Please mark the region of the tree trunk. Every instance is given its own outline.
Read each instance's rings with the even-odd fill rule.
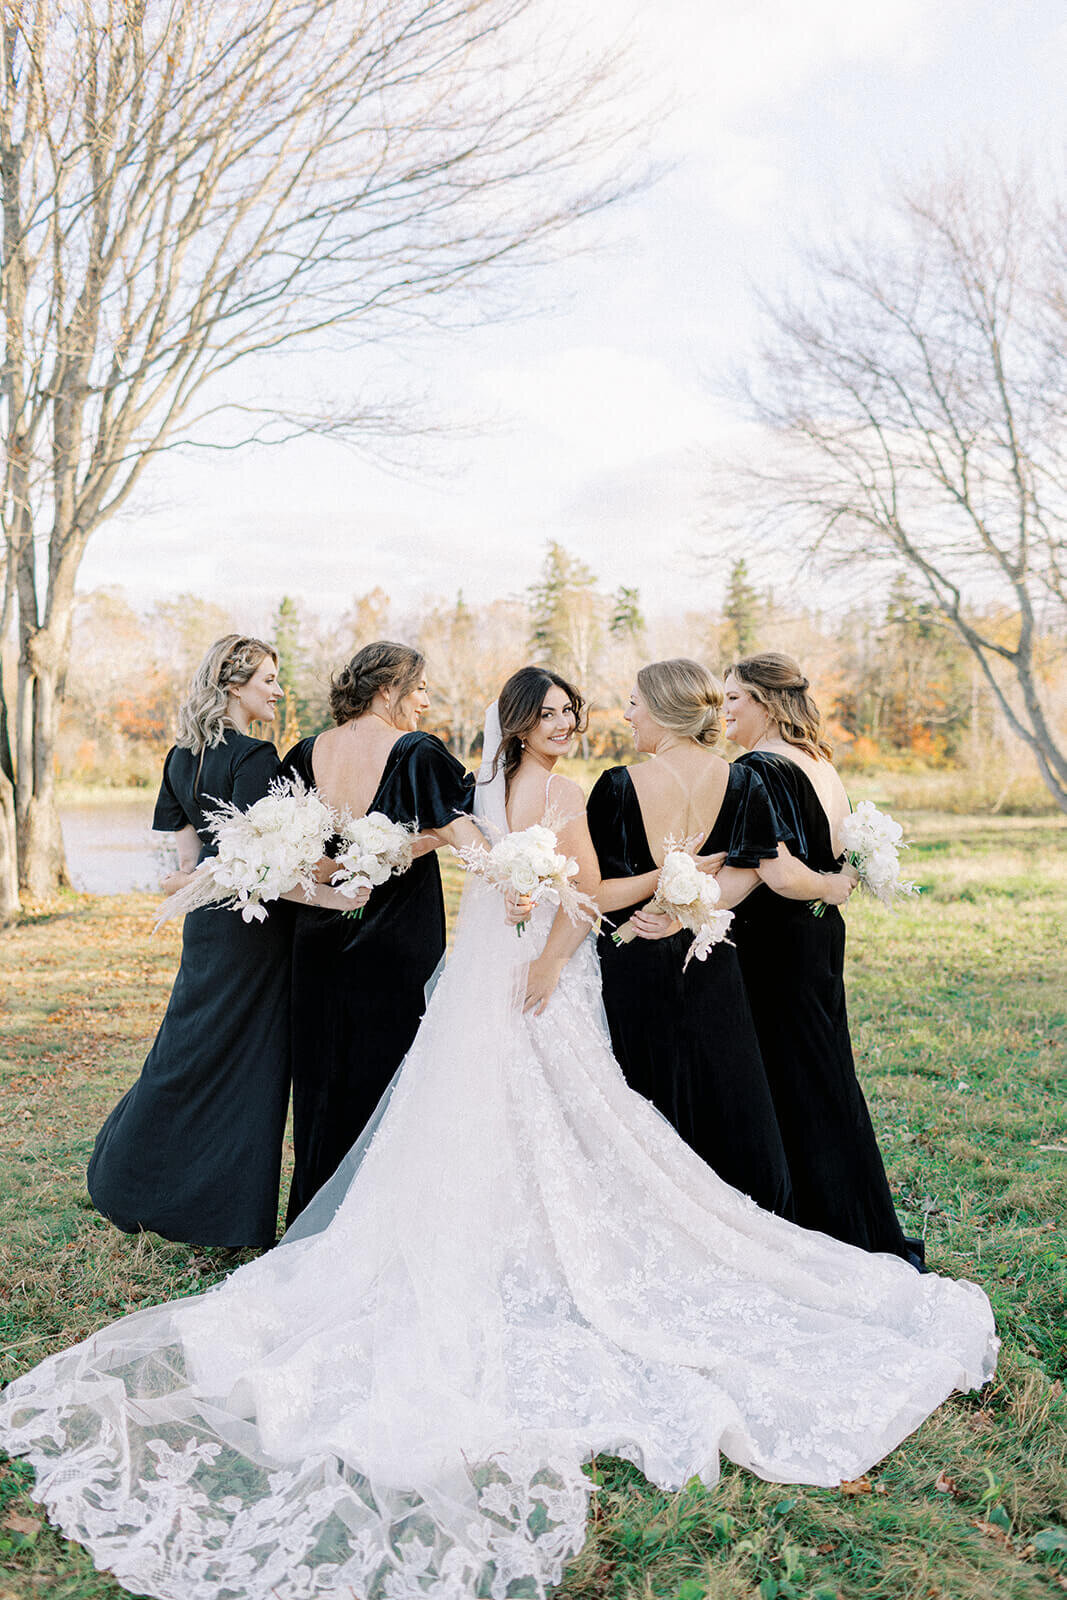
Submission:
[[[14,773],[9,739],[7,707],[0,660],[0,929],[7,926],[16,918],[19,908],[17,836],[15,809]],[[4,636],[0,633],[0,649]]]
[[[53,628],[42,628],[25,636],[20,661],[19,759],[16,789],[19,884],[33,900],[48,899],[61,888],[70,886],[55,795],[55,748],[61,698],[59,687],[65,672],[69,628],[61,628],[58,638]]]

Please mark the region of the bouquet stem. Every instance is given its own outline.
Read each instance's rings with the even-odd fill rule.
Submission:
[[[637,933],[630,919],[611,934],[612,941],[617,947],[629,943],[636,939]]]

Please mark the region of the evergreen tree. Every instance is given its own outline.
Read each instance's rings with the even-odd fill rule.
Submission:
[[[725,598],[724,613],[728,625],[727,640],[731,647],[731,653],[740,658],[750,654],[755,647],[762,617],[763,607],[759,594],[749,581],[746,560],[742,557],[736,560],[731,569]]]
[[[284,693],[281,720],[275,737],[282,748],[287,748],[301,737],[308,720],[307,676],[308,672],[307,652],[302,639],[303,625],[298,603],[289,596],[282,596],[272,620],[273,643],[278,654],[279,680]]]
[[[605,601],[596,588],[597,579],[589,567],[554,541],[548,545],[541,579],[527,590],[530,613],[530,649],[534,661],[551,667],[574,682],[592,707],[596,694],[595,670],[602,643]],[[588,738],[582,734],[583,755],[588,755]]]
[[[640,594],[637,588],[621,586],[612,598],[612,610],[608,628],[613,638],[639,644],[645,632],[645,620],[640,608]]]

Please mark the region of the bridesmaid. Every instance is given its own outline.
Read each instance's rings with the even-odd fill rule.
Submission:
[[[181,963],[161,1027],[138,1080],[115,1107],[98,1134],[88,1170],[88,1190],[96,1208],[126,1233],[149,1229],[169,1239],[205,1246],[268,1247],[275,1240],[281,1151],[289,1088],[289,918],[278,908],[262,923],[247,924],[231,911],[210,906],[192,912],[184,919]],[[280,691],[275,650],[258,639],[232,634],[212,645],[179,712],[178,740],[166,758],[152,827],[176,834],[181,868],[161,885],[167,894],[182,886],[199,861],[214,851],[204,812],[221,799],[245,808],[263,796],[280,769],[274,745],[248,736],[251,721],[272,722]]]
[[[922,1266],[922,1241],[905,1238],[897,1218],[865,1099],[856,1076],[849,1032],[843,978],[845,925],[834,905],[817,919],[805,903],[786,899],[750,874],[733,874],[728,866],[719,877],[724,891],[736,896],[747,882],[753,889],[736,910],[734,936],[791,1173],[796,1222],[868,1250],[893,1253]],[[746,751],[733,765],[761,778],[781,821],[792,852],[817,871],[829,872],[839,859],[838,830],[850,807],[805,676],[791,656],[769,651],[740,660],[728,669],[725,686],[726,733]]]
[[[792,1217],[788,1166],[734,947],[720,943],[705,961],[682,966],[691,937],[665,918],[639,912],[655,890],[666,838],[701,840],[700,855],[724,852],[729,863],[748,868],[778,858],[776,818],[757,775],[713,753],[720,736],[721,686],[700,663],[682,658],[645,665],[638,673],[627,713],[637,751],[655,756],[649,763],[611,769],[600,776],[588,801],[588,820],[603,879],[598,899],[616,926],[635,913],[642,938],[618,947],[605,927],[598,940],[605,1006],[615,1054],[631,1087],[653,1102],[691,1146],[725,1181],[751,1195],[764,1208]],[[825,893],[823,881],[806,872],[803,881],[808,895]]]
[[[471,810],[474,779],[435,736],[418,730],[418,720],[429,707],[423,655],[409,646],[381,640],[361,648],[332,681],[330,701],[336,727],[297,744],[284,758],[283,771],[315,786],[330,804],[357,817],[374,809],[399,822],[416,824],[427,834],[412,868],[372,891],[363,918],[298,905],[293,942],[292,1007],[293,1126],[295,1169],[288,1207],[290,1225],[334,1171],[365,1126],[414,1039],[424,1008],[425,987],[445,952],[445,915],[439,868],[433,852],[441,842],[470,843],[481,838],[473,823],[458,814]]]

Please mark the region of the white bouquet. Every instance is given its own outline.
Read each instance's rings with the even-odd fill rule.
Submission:
[[[570,881],[578,872],[578,863],[559,852],[556,833],[548,825],[536,824],[523,830],[506,834],[490,846],[463,846],[457,851],[467,871],[483,877],[490,885],[504,893],[530,897],[535,904],[544,901],[558,903],[573,922],[585,917],[591,924],[599,920],[599,911],[594,901]],[[521,935],[526,924],[519,922],[516,931]]]
[[[343,847],[336,857],[337,870],[330,881],[346,898],[353,898],[360,889],[378,887],[390,877],[405,872],[412,864],[414,827],[396,822],[379,812],[370,812],[359,818],[343,817],[341,825]],[[344,914],[359,919],[364,914],[361,906]]]
[[[202,862],[191,882],[164,901],[157,915],[155,927],[174,917],[208,905],[220,905],[239,912],[245,922],[265,920],[267,913],[264,904],[300,885],[309,899],[315,884],[314,871],[338,822],[335,814],[314,789],[307,789],[299,779],[276,779],[265,796],[243,811],[231,802],[219,803],[207,820],[218,853]]]
[[[731,911],[717,909],[722,894],[714,876],[699,869],[692,855],[668,837],[666,852],[654,895],[648,906],[650,911],[663,913],[681,922],[683,927],[695,936],[687,952],[683,966],[683,972],[693,958],[704,962],[714,945],[726,940],[734,916]],[[630,919],[611,936],[617,945],[631,942],[638,935]]]
[[[846,861],[856,869],[861,884],[884,904],[891,905],[899,896],[920,892],[915,884],[900,878],[899,850],[907,847],[902,843],[903,831],[901,825],[867,801],[863,801],[843,820],[839,835]],[[825,902],[817,900],[810,903],[815,915],[821,916],[825,910]]]

